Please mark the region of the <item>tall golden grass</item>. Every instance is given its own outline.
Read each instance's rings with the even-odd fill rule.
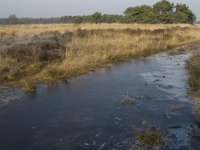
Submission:
[[[1,52],[0,59],[0,81],[6,83],[15,82],[22,83],[21,81],[28,78],[28,80],[36,81],[53,81],[61,79],[65,79],[74,76],[85,73],[100,67],[103,67],[109,64],[140,56],[145,56],[175,47],[200,42],[200,25],[187,25],[181,24],[169,25],[157,24],[159,25],[121,24],[87,24],[75,25],[71,24],[67,25],[61,24],[55,24],[53,25],[24,25],[4,26],[0,26],[0,32],[2,41],[0,46],[5,48],[0,51]],[[30,38],[35,35],[41,36],[41,34],[48,34],[55,31],[59,32],[63,38],[62,39],[56,38],[57,34],[53,34],[55,35],[54,39],[58,39],[52,43],[48,41],[40,47],[40,50],[37,50],[37,46],[31,47],[30,43],[26,42],[24,45],[29,52],[26,57],[22,54],[27,52],[23,50],[23,46],[15,48],[16,45],[19,45],[20,41],[18,41],[13,44],[9,44],[5,45],[5,40],[16,39]],[[49,45],[53,45],[55,51],[53,50],[49,51]],[[12,49],[11,54],[5,53],[8,49]],[[41,59],[41,55],[47,57],[48,55],[48,59]],[[47,49],[48,53],[43,54]],[[15,52],[15,49],[21,49],[19,50]],[[45,49],[41,51],[41,47]],[[56,55],[56,59],[52,57]],[[69,35],[66,37],[62,35]]]
[[[3,33],[9,34],[26,35],[31,35],[38,34],[42,32],[57,31],[63,33],[67,31],[76,31],[77,29],[88,30],[95,30],[99,29],[103,30],[108,29],[128,29],[126,28],[133,29],[150,30],[161,29],[165,29],[178,27],[179,28],[181,27],[182,28],[186,27],[191,28],[195,28],[199,29],[199,25],[193,25],[193,26],[186,24],[121,24],[117,23],[109,24],[104,23],[100,24],[89,24],[85,23],[87,24],[39,24],[19,25],[1,25],[0,28],[0,34]]]

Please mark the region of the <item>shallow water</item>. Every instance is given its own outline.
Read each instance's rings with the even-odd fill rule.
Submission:
[[[39,87],[36,94],[28,94],[16,89],[0,89],[0,101],[4,100],[6,104],[9,102],[9,97],[17,96],[18,100],[10,102],[9,105],[0,108],[0,150],[52,150],[81,149],[129,149],[135,144],[139,144],[133,133],[133,128],[143,129],[153,125],[158,127],[166,134],[166,144],[158,149],[194,149],[198,141],[191,137],[196,127],[194,121],[193,104],[186,96],[187,86],[186,82],[187,78],[187,73],[184,66],[191,53],[183,52],[178,54],[162,53],[150,57],[137,59],[127,62],[115,65],[109,68],[100,69],[94,72],[71,79],[65,82],[59,83],[52,85],[38,85]],[[121,105],[120,100],[124,94],[135,99],[135,104]]]

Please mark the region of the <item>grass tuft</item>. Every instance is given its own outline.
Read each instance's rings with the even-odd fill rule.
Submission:
[[[136,103],[135,102],[135,99],[131,97],[127,94],[126,95],[124,94],[121,99],[120,102],[121,105],[132,104]]]
[[[160,129],[153,127],[151,127],[145,130],[134,130],[134,134],[140,143],[144,145],[144,146],[151,147],[155,147],[163,145],[165,143],[164,140],[164,135],[160,130]]]
[[[30,80],[24,80],[23,82],[23,86],[25,90],[29,92],[34,92],[32,93],[36,92],[36,86],[34,82]]]

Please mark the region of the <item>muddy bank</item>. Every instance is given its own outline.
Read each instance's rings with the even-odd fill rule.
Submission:
[[[18,91],[20,95],[24,95],[17,100],[12,102],[5,107],[0,108],[0,150],[20,150],[24,149],[28,150],[43,149],[53,150],[56,149],[60,150],[71,149],[129,149],[137,147],[147,148],[138,138],[132,130],[137,129],[143,130],[152,126],[160,129],[163,134],[164,144],[157,147],[160,149],[195,149],[197,145],[200,141],[194,136],[198,128],[195,122],[195,116],[193,112],[194,103],[187,97],[187,72],[185,69],[185,64],[191,54],[186,51],[180,51],[176,53],[174,52],[163,53],[148,57],[133,60],[120,64],[114,65],[109,68],[100,69],[94,72],[74,78],[52,85],[38,85],[38,91],[34,94],[28,94]],[[134,102],[122,105],[120,102],[124,96],[130,98]],[[190,51],[197,48],[195,46],[185,48]]]

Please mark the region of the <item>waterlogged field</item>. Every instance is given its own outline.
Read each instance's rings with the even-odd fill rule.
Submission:
[[[71,25],[55,24],[53,25],[24,25],[4,26],[0,26],[0,80],[1,84],[10,84],[19,85],[30,91],[35,91],[36,89],[35,82],[46,82],[64,79],[79,75],[88,72],[97,68],[106,66],[117,62],[126,60],[130,58],[141,56],[145,56],[165,50],[180,46],[198,42],[200,41],[200,25],[181,25],[177,24],[173,25],[156,25],[124,24],[91,24]]]
[[[126,149],[130,150],[141,149],[181,149],[199,149],[199,128],[200,122],[199,115],[193,112],[199,112],[199,106],[188,98],[188,95],[195,99],[199,99],[199,57],[200,41],[200,25],[150,25],[128,24],[91,24],[71,25],[55,24],[53,25],[24,25],[0,26],[0,150],[37,150],[96,149]],[[21,90],[18,86],[22,87],[27,90]],[[160,54],[148,56],[159,52]]]
[[[50,150],[83,149],[118,149],[122,150],[149,149],[162,149],[166,150],[171,149],[199,149],[199,130],[193,110],[195,104],[187,97],[187,72],[185,69],[186,60],[190,58],[191,54],[190,52],[200,47],[196,45],[166,52],[148,57],[139,58],[126,62],[114,65],[111,67],[98,70],[78,77],[72,78],[64,82],[57,82],[57,84],[38,85],[36,94],[24,93],[13,89],[7,92],[8,99],[14,92],[17,95],[23,95],[19,99],[0,109],[0,150],[20,150],[24,149],[29,150],[42,150],[46,149]],[[6,98],[6,89],[1,89],[0,94],[5,100]]]

